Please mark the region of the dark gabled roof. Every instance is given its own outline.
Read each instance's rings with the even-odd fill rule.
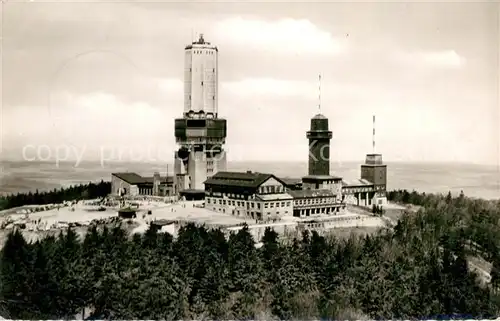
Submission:
[[[304,176],[302,179],[306,181],[322,181],[333,180],[337,181],[342,180],[342,178],[337,176],[325,175],[306,175],[308,176]]]
[[[302,184],[302,180],[299,178],[280,178],[280,180],[284,182],[287,185],[295,185]]]
[[[139,175],[139,174],[131,172],[127,172],[123,173],[113,173],[111,174],[126,182],[133,185],[138,185],[153,184],[153,177],[144,177]],[[160,183],[173,183],[173,177],[171,176],[162,176],[164,177],[160,177]]]
[[[122,180],[130,184],[134,185],[138,184],[145,183],[144,178],[136,173],[128,172],[124,173],[112,173],[112,175],[117,177]]]
[[[293,191],[288,191],[287,193],[291,195],[294,199],[314,198],[325,197],[332,197],[336,195],[330,190],[295,190]]]
[[[206,185],[223,185],[237,187],[257,188],[267,180],[270,178],[274,178],[283,184],[286,185],[282,180],[276,177],[272,174],[247,171],[248,172],[218,172],[203,183]]]

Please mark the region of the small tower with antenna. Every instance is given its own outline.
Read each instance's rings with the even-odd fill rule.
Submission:
[[[319,75],[319,84],[318,107],[319,113],[312,118],[310,129],[307,133],[307,137],[309,141],[309,150],[308,173],[310,175],[323,175],[327,176],[330,175],[330,142],[332,138],[332,133],[329,129],[329,124],[328,119],[321,112],[321,75]]]
[[[373,115],[372,145],[372,153],[366,155],[365,164],[361,165],[361,178],[368,181],[374,185],[374,199],[377,205],[381,205],[387,203],[386,196],[387,174],[387,165],[384,164],[382,158],[382,154],[376,153],[375,128],[375,115]]]
[[[310,130],[306,132],[307,137],[309,141],[308,174],[307,176],[302,177],[302,188],[306,190],[330,190],[334,195],[333,199],[340,204],[342,197],[342,178],[337,176],[330,175],[330,142],[332,138],[332,131],[329,130],[329,123],[328,118],[321,114],[321,75],[319,75],[318,114],[311,119],[310,126]],[[307,210],[305,215],[308,216],[317,212]],[[330,210],[339,212],[340,207],[335,207]],[[294,216],[299,215],[300,210],[294,210]]]

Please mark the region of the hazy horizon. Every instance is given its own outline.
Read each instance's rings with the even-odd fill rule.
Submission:
[[[103,147],[114,150],[126,149],[143,154],[146,146],[161,150],[171,159],[175,148],[174,118],[181,117],[183,109],[184,48],[199,32],[219,48],[219,116],[228,120],[227,155],[242,160],[300,161],[307,157],[307,132],[311,119],[318,111],[318,73],[322,75],[321,112],[329,118],[334,137],[332,141],[332,160],[362,160],[372,149],[372,114],[377,116],[377,150],[383,154],[386,161],[449,162],[499,164],[500,133],[499,94],[499,2],[466,3],[358,3],[246,3],[209,2],[191,3],[169,2],[47,2],[11,0],[2,3],[3,77],[1,138],[3,159],[21,155],[24,146],[48,146],[53,152],[61,145],[90,153]]]
[[[383,160],[385,165],[398,164],[444,165],[456,165],[485,167],[497,169],[500,177],[500,164],[492,163],[478,163],[462,161],[454,161],[452,160],[446,161],[418,160],[414,161],[392,160]],[[299,163],[307,164],[309,160],[267,160],[252,159],[250,160],[228,160],[228,163],[236,163],[243,164],[247,163],[254,164],[267,164],[290,163],[298,164]],[[130,164],[155,165],[163,165],[173,168],[173,162],[153,161],[139,161],[127,160],[121,161],[111,160],[107,160],[103,163],[110,165]],[[36,160],[32,161],[20,159],[0,159],[0,167],[2,163],[12,163],[27,164],[29,163],[51,165],[57,167],[55,160],[48,160],[44,161]],[[358,164],[360,165],[364,163],[364,159],[360,159],[358,160],[345,160],[337,161],[331,160],[330,164]],[[97,159],[83,159],[80,164],[99,164],[102,162]],[[75,165],[75,160],[60,160],[58,165]]]
[[[54,162],[0,162],[0,194],[53,189],[83,183],[94,182],[102,180],[110,181],[112,172],[134,172],[146,176],[152,176],[156,170],[163,176],[167,173],[172,176],[173,170],[172,164],[158,163],[109,162],[101,166],[100,162],[84,161],[75,168],[72,162],[60,163],[58,167]],[[431,163],[387,162],[388,168],[387,186],[388,190],[399,189],[415,190],[428,193],[446,193],[451,190],[456,195],[463,189],[467,196],[495,199],[500,199],[500,172],[497,166],[449,163]],[[307,174],[308,162],[293,162],[228,161],[228,171],[244,171],[249,170],[260,172],[271,173],[279,177],[301,178]],[[351,162],[331,162],[330,174],[342,177],[347,183],[360,178],[360,160]]]

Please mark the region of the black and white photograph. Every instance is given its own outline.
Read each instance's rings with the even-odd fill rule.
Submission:
[[[500,3],[496,1],[291,1],[49,0],[2,0],[0,23],[0,320],[413,320],[494,319],[500,316]]]

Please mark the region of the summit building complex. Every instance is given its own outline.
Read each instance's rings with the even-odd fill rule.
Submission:
[[[175,198],[205,199],[205,208],[218,212],[240,216],[248,216],[257,220],[278,219],[282,216],[308,217],[318,214],[335,215],[345,209],[347,204],[369,207],[386,203],[387,166],[383,163],[381,154],[375,152],[375,115],[373,119],[373,152],[366,155],[365,163],[360,167],[360,179],[349,180],[333,175],[330,168],[330,155],[332,132],[329,127],[329,119],[321,112],[310,119],[310,126],[305,135],[309,143],[308,156],[308,173],[304,176],[296,179],[277,177],[271,173],[245,172],[227,172],[226,152],[224,146],[227,135],[227,121],[219,115],[218,48],[206,41],[202,34],[199,39],[184,48],[184,106],[181,116],[174,120],[174,133],[177,145],[174,155],[174,172],[172,176],[167,175],[162,177],[158,172],[152,177],[143,177],[134,173],[112,173],[112,193],[124,196],[131,195],[171,196]]]

